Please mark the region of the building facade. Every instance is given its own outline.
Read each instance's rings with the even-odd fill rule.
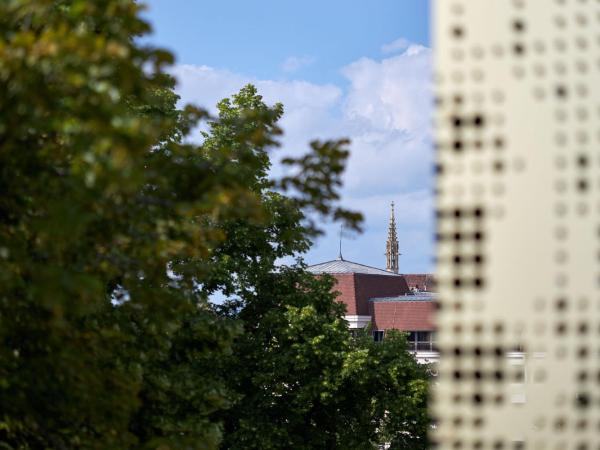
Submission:
[[[381,269],[346,260],[340,254],[338,259],[310,266],[308,270],[316,275],[328,274],[334,277],[336,281],[335,290],[338,294],[338,300],[346,305],[346,318],[352,331],[370,326],[373,334],[373,338],[377,341],[384,339],[387,331],[392,329],[406,332],[410,349],[415,352],[418,360],[424,362],[432,362],[437,360],[436,336],[434,322],[434,314],[436,306],[435,286],[432,274],[399,274],[399,255],[393,204],[392,204],[386,249],[386,270]]]

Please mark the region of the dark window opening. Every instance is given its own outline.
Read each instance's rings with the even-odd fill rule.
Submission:
[[[384,338],[385,331],[383,330],[374,330],[372,333],[374,341],[377,342],[382,342]]]

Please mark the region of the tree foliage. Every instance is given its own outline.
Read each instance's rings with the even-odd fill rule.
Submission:
[[[258,158],[263,168],[253,171],[254,180],[248,183],[266,207],[267,216],[260,224],[238,219],[223,221],[221,225],[230,239],[217,246],[210,259],[212,270],[202,288],[207,295],[220,289],[230,299],[216,309],[220,315],[243,327],[243,332],[235,338],[232,353],[215,364],[215,369],[226,381],[234,402],[231,408],[217,415],[225,424],[224,449],[256,449],[373,448],[384,443],[392,443],[392,448],[411,449],[426,448],[425,434],[429,423],[426,412],[426,373],[406,350],[404,336],[394,333],[381,345],[365,334],[353,339],[344,320],[345,307],[335,300],[333,278],[317,277],[308,272],[300,258],[292,265],[283,266],[276,264],[279,259],[300,254],[308,248],[311,225],[303,219],[307,213],[303,202],[275,192],[267,176],[268,158]],[[253,110],[258,114],[269,110],[253,86],[246,86],[239,93],[219,104],[220,119],[239,120]],[[230,142],[237,133],[220,120],[212,123],[205,137],[211,146]],[[331,154],[344,151],[345,141],[314,143],[312,148]],[[275,121],[281,116],[281,105],[274,105],[270,110]],[[316,165],[314,154],[303,158],[304,167]],[[303,180],[318,184],[313,176],[304,174]],[[253,150],[262,155],[261,148]],[[324,171],[337,169],[328,166]]]
[[[132,420],[147,402],[148,383],[161,383],[148,376],[147,368],[164,361],[172,348],[171,335],[185,324],[181,318],[196,312],[198,300],[192,277],[181,277],[175,289],[165,267],[175,258],[204,256],[224,235],[207,221],[200,227],[196,218],[238,214],[237,203],[249,205],[253,198],[242,185],[199,154],[197,147],[180,144],[180,137],[205,113],[192,107],[176,113],[171,81],[161,70],[173,58],[165,52],[136,46],[132,37],[148,29],[138,17],[138,6],[131,1],[7,1],[0,4],[0,131],[3,145],[0,154],[0,362],[1,440],[8,448],[126,448],[159,438],[179,440],[182,431],[164,429],[155,435],[140,433]],[[226,402],[219,382],[207,383],[194,401],[202,419],[184,431],[213,447],[219,439],[219,427],[205,418]],[[199,343],[190,359],[217,358],[230,344],[235,329],[223,326],[208,312],[204,312],[202,332],[193,337]]]
[[[267,107],[251,85],[220,105],[218,118],[192,106],[178,110],[173,81],[164,70],[173,61],[169,52],[141,45],[135,38],[150,30],[139,16],[140,5],[131,0],[7,0],[0,3],[0,313],[0,446],[12,449],[86,449],[129,448],[180,449],[260,448],[370,448],[349,430],[365,431],[370,446],[383,436],[422,436],[422,373],[402,348],[401,337],[377,348],[365,340],[350,340],[341,308],[330,293],[331,279],[309,276],[300,262],[288,268],[278,266],[279,259],[304,252],[317,229],[315,217],[340,219],[357,229],[360,216],[338,206],[341,176],[348,151],[346,141],[313,142],[307,156],[286,160],[293,174],[280,180],[269,179],[270,149],[276,147],[282,106]],[[200,120],[209,121],[202,145],[189,144],[187,137]],[[217,309],[207,299],[218,290],[232,300]],[[351,408],[355,388],[367,410]],[[368,367],[387,371],[380,379]]]

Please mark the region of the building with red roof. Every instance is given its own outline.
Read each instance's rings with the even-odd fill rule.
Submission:
[[[351,329],[371,327],[374,339],[378,341],[384,339],[386,331],[393,329],[407,332],[409,345],[416,353],[419,360],[429,361],[437,359],[435,344],[435,329],[434,316],[436,304],[435,284],[432,274],[398,274],[398,250],[393,207],[393,203],[386,249],[386,270],[344,260],[340,253],[338,259],[310,266],[308,270],[316,275],[328,273],[336,279],[335,290],[338,294],[338,300],[346,305],[346,318]]]

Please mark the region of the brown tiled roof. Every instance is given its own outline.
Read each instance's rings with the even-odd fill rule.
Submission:
[[[383,330],[388,329],[397,329],[407,331],[420,331],[433,330],[433,316],[435,309],[435,296],[429,294],[409,295],[411,288],[416,288],[421,291],[431,292],[435,290],[432,274],[412,274],[398,275],[379,269],[343,260],[336,260],[311,266],[307,269],[316,275],[329,272],[336,280],[336,285],[332,288],[339,293],[337,300],[345,304],[348,315],[371,315],[375,329]]]
[[[369,315],[369,300],[375,297],[393,297],[402,296],[409,293],[409,289],[404,278],[400,276],[393,276],[374,274],[354,273],[331,274],[336,280],[336,284],[333,289],[341,294],[336,298],[347,306],[347,314],[354,315]]]
[[[421,331],[434,330],[435,301],[377,301],[375,302],[370,302],[371,312],[374,328],[378,330],[396,329],[404,331]]]

